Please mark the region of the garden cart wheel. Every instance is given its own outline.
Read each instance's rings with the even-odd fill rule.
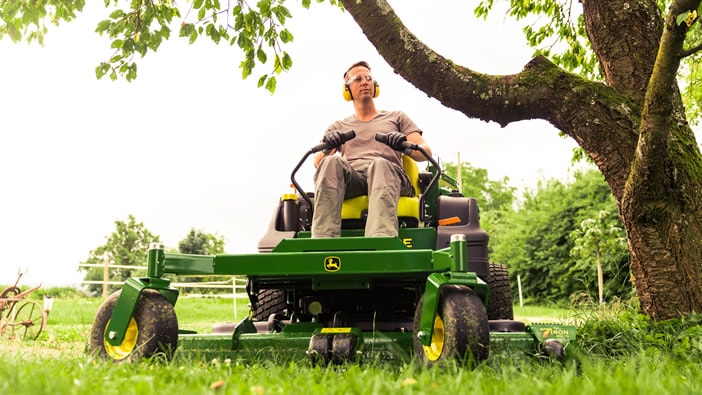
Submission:
[[[45,324],[45,317],[43,313],[42,308],[39,303],[32,301],[23,301],[18,303],[18,308],[12,314],[8,323],[9,337],[21,340],[35,340],[40,334]]]
[[[432,365],[453,359],[466,363],[473,366],[487,358],[489,345],[489,328],[487,314],[480,298],[468,287],[450,284],[441,287],[437,312],[432,331],[432,338],[430,346],[424,346],[417,335],[419,328],[421,313],[424,297],[422,296],[417,305],[414,318],[414,350],[418,360],[424,364]]]
[[[143,358],[148,358],[159,352],[163,352],[170,360],[177,345],[178,337],[178,323],[173,305],[162,295],[158,291],[145,289],[141,294],[127,328],[122,343],[116,346],[109,343],[106,339],[106,331],[113,312],[121,291],[117,291],[108,297],[99,308],[92,326],[88,347],[89,351],[104,359],[117,362],[124,361],[137,361]]]
[[[11,298],[21,293],[21,289],[15,286],[13,286],[5,289],[0,294],[0,299]]]

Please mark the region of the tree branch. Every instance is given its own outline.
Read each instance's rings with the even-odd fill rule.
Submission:
[[[701,43],[696,46],[686,50],[682,51],[681,56],[680,54],[680,59],[684,58],[702,50],[702,43]]]
[[[434,97],[445,106],[461,112],[467,116],[504,125],[521,120],[544,119],[574,139],[606,174],[617,174],[617,179],[608,179],[615,196],[621,196],[630,164],[633,158],[636,138],[630,134],[638,128],[641,108],[627,96],[613,88],[583,78],[560,68],[544,57],[538,57],[529,62],[520,73],[512,75],[492,75],[482,74],[456,64],[433,51],[409,31],[385,0],[367,0],[360,4],[355,0],[342,0],[346,9],[381,55],[396,72],[430,97]]]

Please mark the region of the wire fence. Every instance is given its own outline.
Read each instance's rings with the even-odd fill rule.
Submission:
[[[237,299],[248,297],[246,293],[246,287],[247,279],[243,276],[219,276],[209,275],[207,276],[187,276],[190,277],[221,277],[224,279],[220,281],[184,282],[171,282],[171,286],[175,288],[216,289],[224,289],[231,290],[231,293],[218,293],[214,294],[196,293],[190,293],[187,297],[201,297],[224,298],[233,298],[234,312],[237,317]],[[145,273],[147,270],[147,266],[114,265],[106,263],[107,264],[80,264],[79,267],[84,268],[103,268],[103,280],[83,280],[80,284],[87,285],[102,285],[102,294],[103,298],[107,298],[110,285],[122,285],[125,281],[110,280],[111,269],[127,269]]]

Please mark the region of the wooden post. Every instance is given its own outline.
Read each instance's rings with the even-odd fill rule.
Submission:
[[[232,285],[233,299],[234,307],[233,305],[234,315],[234,319],[238,321],[237,301],[237,280],[236,276],[232,276]]]
[[[520,307],[523,307],[523,302],[522,291],[521,280],[520,275],[517,275],[518,293],[519,299],[519,303]]]
[[[103,299],[107,297],[108,296],[108,292],[109,270],[109,256],[105,253],[104,258],[103,282],[102,295]]]
[[[457,151],[457,166],[456,164],[457,172],[457,184],[458,192],[462,193],[462,166],[460,154],[460,150],[458,153]]]

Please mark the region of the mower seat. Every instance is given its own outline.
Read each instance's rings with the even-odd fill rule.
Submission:
[[[403,167],[411,182],[415,192],[414,197],[400,196],[398,203],[397,215],[401,218],[411,218],[419,221],[419,195],[422,193],[419,185],[419,172],[417,164],[411,157],[403,154]],[[341,213],[342,221],[352,222],[365,221],[368,210],[368,195],[362,195],[343,201]]]

